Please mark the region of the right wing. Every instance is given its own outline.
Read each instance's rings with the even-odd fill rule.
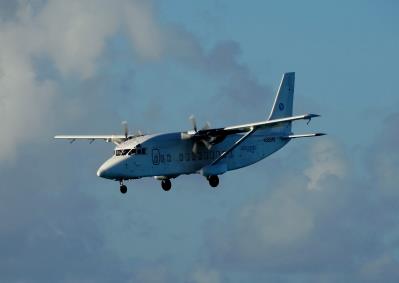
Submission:
[[[131,138],[133,136],[117,135],[58,135],[53,138],[58,139],[64,139],[68,140],[72,143],[77,140],[87,140],[91,143],[95,141],[96,140],[103,140],[106,142],[112,142],[118,145],[119,144]]]
[[[299,120],[310,120],[313,118],[318,117],[321,115],[313,114],[303,114],[305,115],[300,115],[269,120],[258,122],[227,127],[223,128],[205,129],[194,131],[182,132],[182,139],[189,139],[204,140],[208,142],[213,145],[223,140],[227,136],[233,134],[242,133],[246,133],[253,130],[257,130],[261,129],[277,127],[285,123],[291,122]]]

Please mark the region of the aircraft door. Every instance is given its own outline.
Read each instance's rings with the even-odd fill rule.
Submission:
[[[160,154],[159,149],[152,149],[152,161],[153,165],[159,165],[160,161]]]

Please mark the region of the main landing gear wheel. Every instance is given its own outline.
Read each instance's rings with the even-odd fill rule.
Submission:
[[[212,175],[208,177],[208,181],[210,186],[213,187],[217,187],[219,183],[219,179],[217,175]]]
[[[123,184],[122,180],[120,183],[120,191],[123,195],[124,194],[127,192],[127,186]]]
[[[171,188],[171,181],[168,179],[164,179],[166,180],[162,180],[161,183],[162,189],[165,191],[169,191]]]

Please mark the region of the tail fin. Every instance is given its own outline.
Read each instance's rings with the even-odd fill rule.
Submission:
[[[290,72],[288,73],[284,73],[283,77],[278,90],[273,106],[272,110],[268,119],[270,120],[293,116],[293,100],[294,92],[295,76],[295,72]]]

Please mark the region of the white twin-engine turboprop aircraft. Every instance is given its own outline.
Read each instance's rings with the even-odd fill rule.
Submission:
[[[66,139],[72,142],[79,139],[85,139],[91,142],[100,139],[117,144],[114,155],[103,164],[97,171],[98,176],[120,182],[120,192],[126,193],[128,188],[124,184],[125,180],[147,177],[153,177],[161,182],[163,190],[167,191],[171,190],[171,179],[183,174],[190,174],[197,173],[203,175],[212,187],[216,187],[219,183],[218,176],[228,171],[251,165],[263,159],[285,146],[291,139],[325,135],[321,133],[315,133],[294,135],[291,131],[292,122],[298,120],[309,120],[320,115],[312,114],[293,116],[293,103],[295,72],[284,74],[274,102],[272,110],[268,119],[264,121],[222,128],[210,128],[208,122],[203,128],[198,130],[194,117],[190,117],[194,129],[190,131],[144,135],[145,134],[129,135],[126,123],[124,135],[81,135],[55,136],[56,139]]]

